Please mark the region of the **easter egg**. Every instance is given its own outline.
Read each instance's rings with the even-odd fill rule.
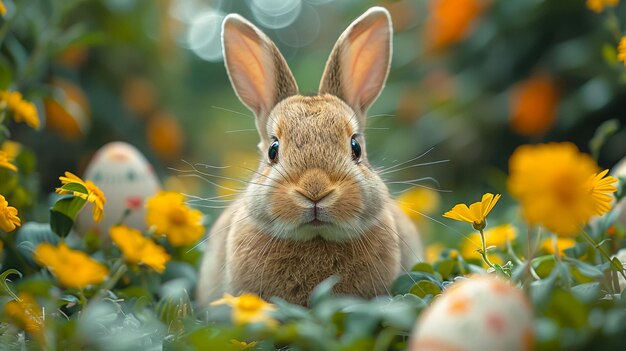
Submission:
[[[488,276],[476,276],[453,284],[428,307],[419,318],[412,334],[409,350],[416,351],[466,351],[477,350],[486,351],[497,350],[501,351],[532,350],[533,342],[532,310],[530,304],[521,290],[503,280]]]
[[[91,202],[80,212],[77,221],[77,231],[82,234],[92,230],[99,234],[103,238],[108,238],[109,227],[119,223],[123,218],[123,224],[139,230],[146,230],[145,215],[145,200],[160,190],[160,185],[152,167],[140,151],[130,144],[123,142],[110,142],[97,151],[87,166],[83,179],[90,180],[101,189],[107,199],[104,208],[104,217],[100,223],[95,223],[91,215]],[[128,210],[128,215],[124,217]]]

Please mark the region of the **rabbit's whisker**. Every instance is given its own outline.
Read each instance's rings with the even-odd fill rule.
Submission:
[[[392,173],[401,171],[412,168],[426,166],[450,162],[450,160],[448,159],[443,159],[445,160],[440,160],[422,163],[410,165],[403,167],[395,169],[391,169],[383,170],[378,173],[380,175],[384,175]]]

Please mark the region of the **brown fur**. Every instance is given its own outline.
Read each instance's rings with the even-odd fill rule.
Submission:
[[[258,170],[244,193],[222,214],[209,233],[209,245],[201,266],[197,300],[203,305],[225,292],[236,294],[251,292],[267,299],[277,295],[291,302],[305,305],[312,289],[323,280],[334,274],[340,278],[335,292],[357,295],[368,298],[388,292],[388,287],[397,274],[421,257],[421,245],[416,229],[391,198],[385,185],[367,161],[366,146],[362,135],[367,107],[372,103],[384,85],[389,63],[391,26],[386,10],[376,8],[369,11],[354,22],[339,39],[328,62],[318,96],[297,96],[297,86],[282,57],[272,42],[253,25],[236,15],[228,16],[224,24],[224,45],[226,66],[238,96],[257,116],[257,124],[261,138],[259,145],[262,157]],[[363,149],[360,160],[353,159],[350,141],[354,135]],[[267,149],[274,139],[280,142],[277,160],[268,160]],[[323,221],[323,225],[309,224],[313,220]],[[364,48],[365,41],[372,47]]]

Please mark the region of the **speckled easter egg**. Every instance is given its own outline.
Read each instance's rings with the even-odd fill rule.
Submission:
[[[77,229],[79,233],[83,234],[93,229],[104,238],[108,238],[108,231],[110,227],[118,223],[128,208],[131,213],[124,219],[124,224],[140,230],[146,230],[144,201],[160,190],[160,185],[152,167],[140,151],[130,144],[123,142],[110,142],[97,151],[87,167],[83,179],[90,180],[102,190],[106,198],[106,203],[104,209],[104,217],[100,223],[95,223],[91,216],[91,203],[80,212],[77,222]]]
[[[417,322],[411,338],[409,350],[416,351],[502,351],[533,350],[532,308],[522,291],[503,280],[488,276],[476,276],[454,284],[435,300],[431,306],[425,310]]]

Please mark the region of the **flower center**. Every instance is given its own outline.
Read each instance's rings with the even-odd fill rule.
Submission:
[[[562,174],[555,179],[553,186],[553,191],[558,201],[563,205],[569,205],[573,203],[576,197],[578,188],[576,180],[569,174]]]
[[[168,218],[170,222],[176,225],[182,225],[186,223],[186,213],[184,209],[179,207],[170,210],[169,213]]]
[[[262,308],[261,300],[254,296],[245,294],[245,295],[240,296],[237,306],[239,309],[247,311],[256,311]]]

